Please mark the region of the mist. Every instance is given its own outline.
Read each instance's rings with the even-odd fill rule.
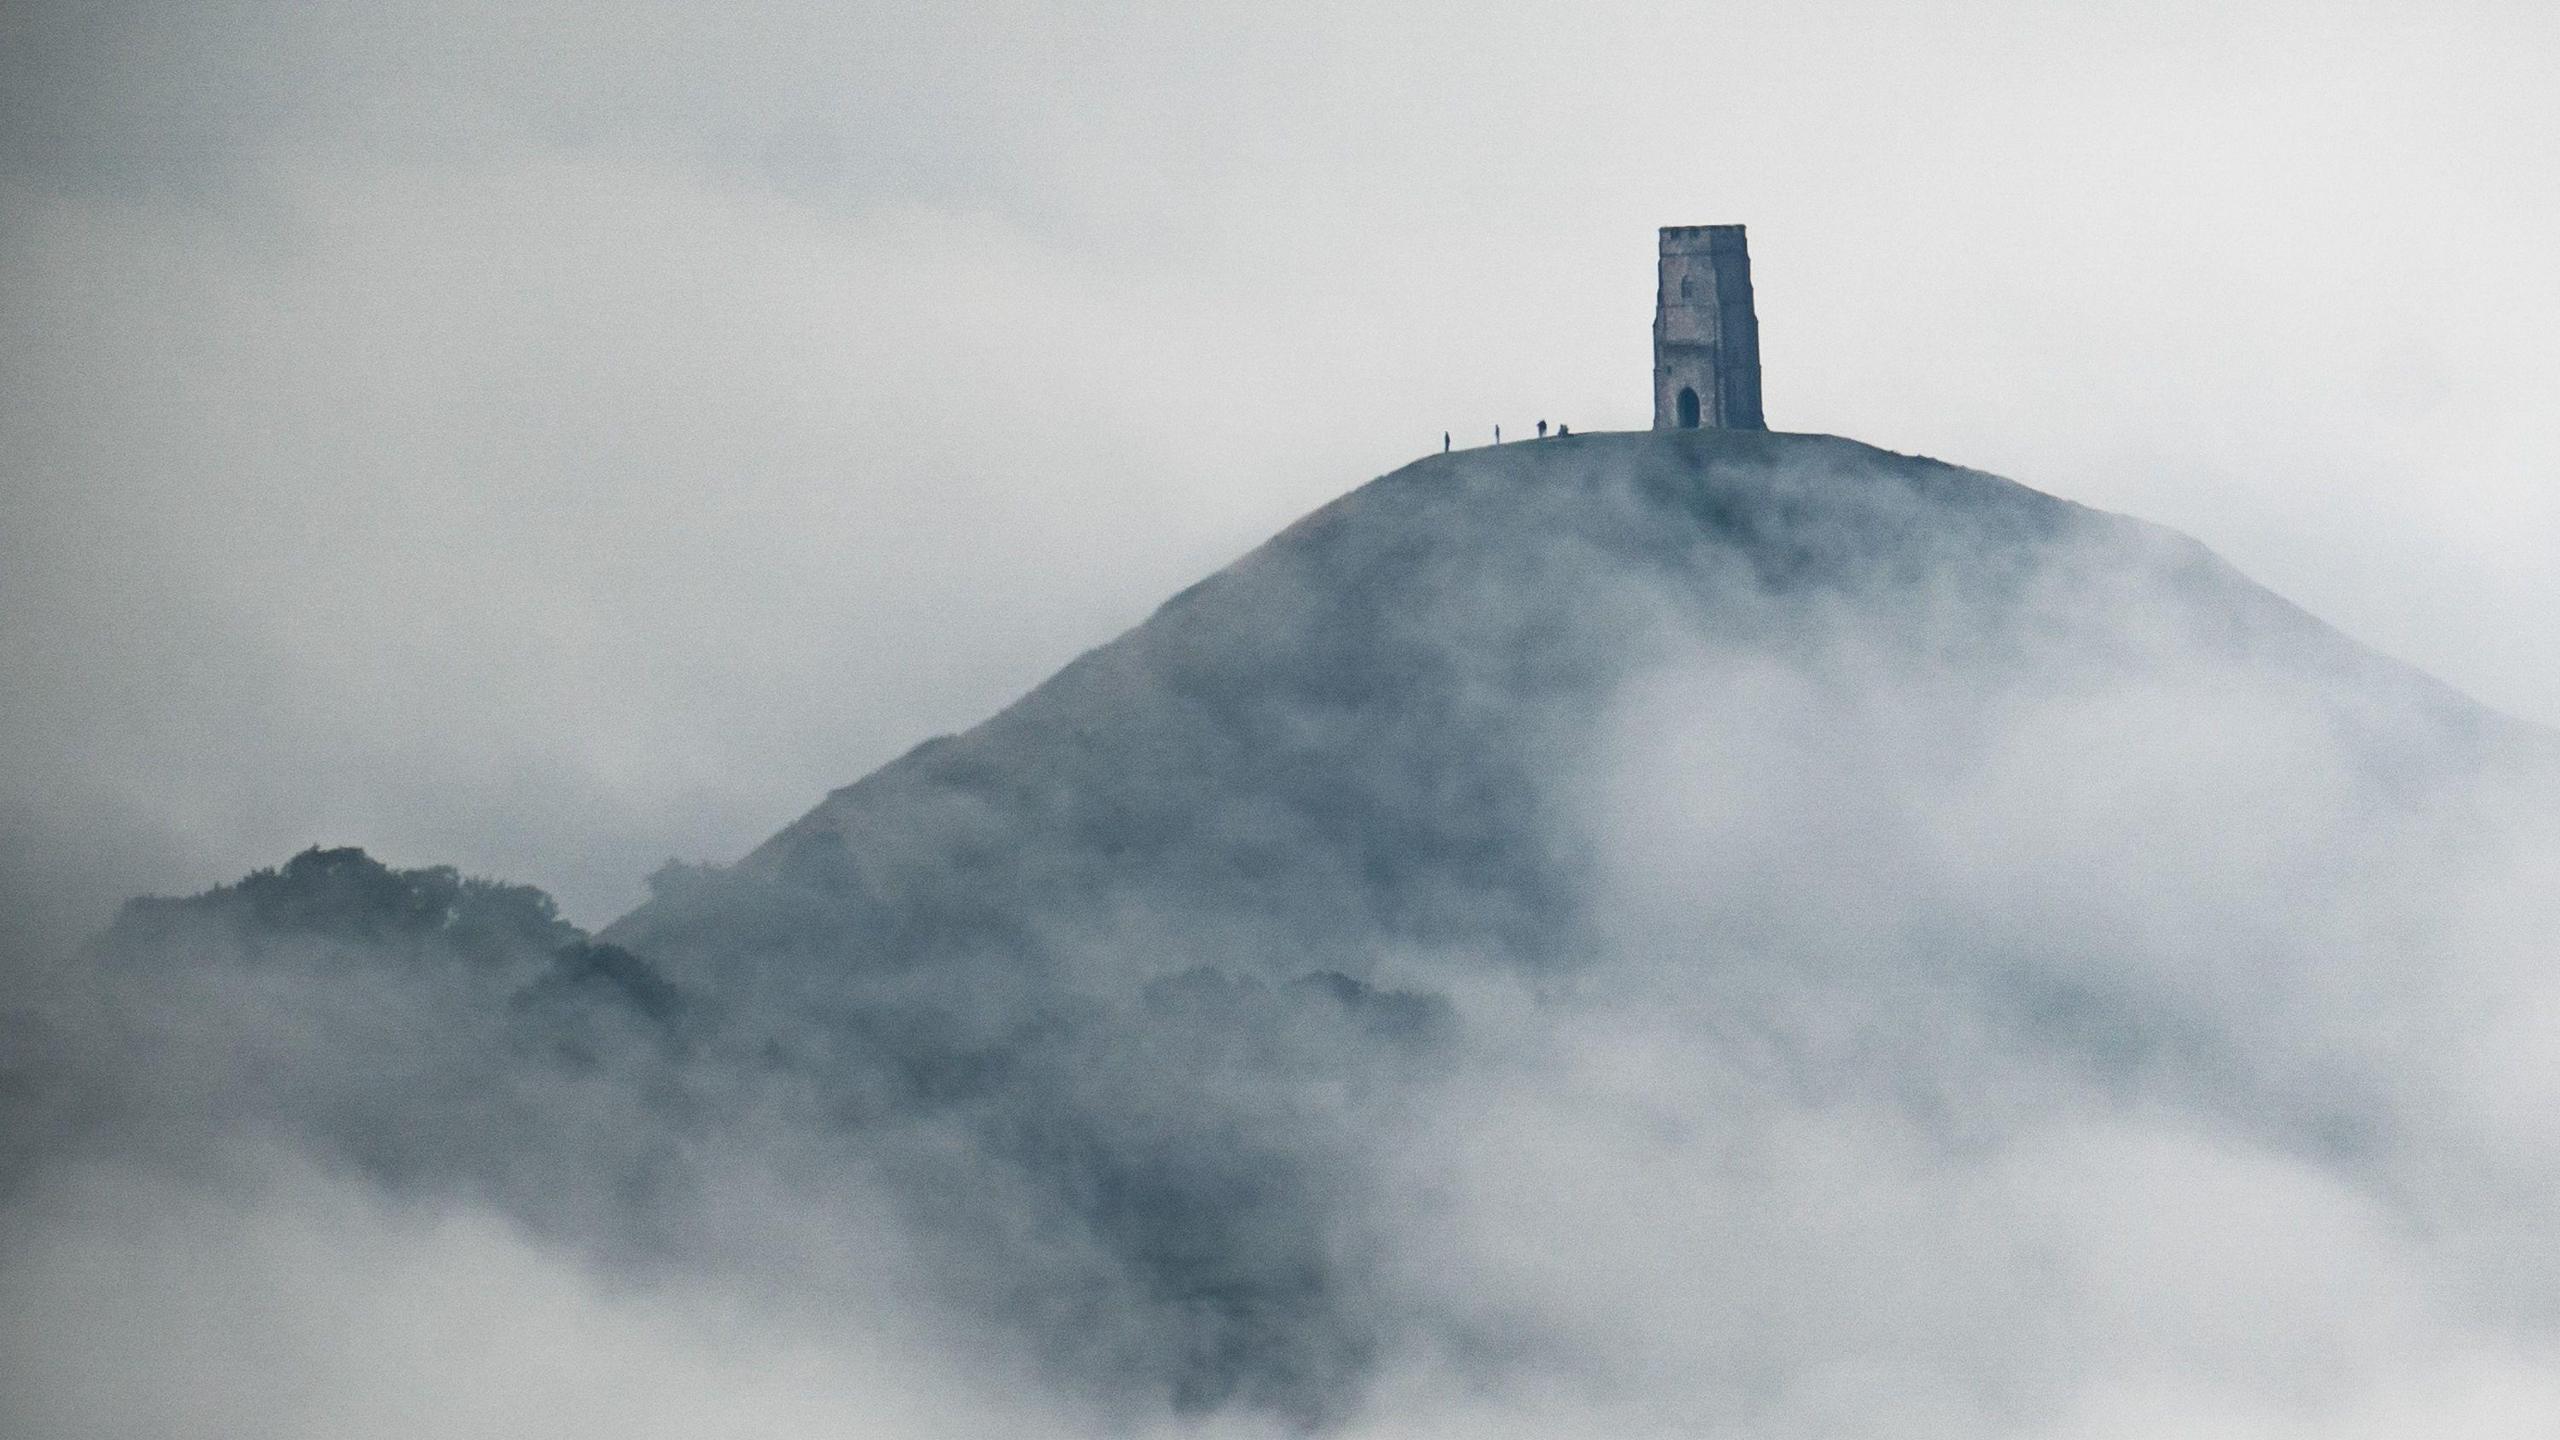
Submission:
[[[138,5],[0,7],[0,1432],[47,1436],[747,1435],[2505,1437],[2560,1430],[2560,850],[2550,376],[2560,366],[2559,21],[2549,5],[1766,6],[1400,4],[1211,14],[1190,6]],[[1610,447],[1641,426],[1653,227],[1750,225],[1772,424],[1997,470],[2096,512],[1896,456],[1804,444],[1700,457]],[[1564,420],[1577,442],[1465,451]]]

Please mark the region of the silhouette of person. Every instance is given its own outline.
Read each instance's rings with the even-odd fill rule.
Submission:
[[[1444,431],[1443,442],[1444,453],[1448,453],[1451,447],[1451,438],[1449,432]]]
[[[1493,443],[1497,445],[1501,444],[1501,431],[1498,424],[1494,426],[1494,438]]]
[[[1546,438],[1548,430],[1548,422],[1542,419],[1537,422],[1536,428],[1538,437],[1541,439]]]
[[[1556,434],[1558,438],[1562,438],[1570,434],[1569,426],[1559,421],[1556,428]]]

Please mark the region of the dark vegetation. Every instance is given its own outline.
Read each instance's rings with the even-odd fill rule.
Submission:
[[[356,848],[313,848],[277,867],[257,870],[237,882],[188,898],[142,897],[126,903],[102,943],[111,952],[148,952],[182,935],[223,934],[252,956],[280,945],[336,946],[351,961],[404,957],[422,963],[445,959],[493,965],[521,962],[528,954],[551,954],[585,939],[583,932],[560,917],[551,898],[535,887],[461,876],[451,866],[397,871]]]

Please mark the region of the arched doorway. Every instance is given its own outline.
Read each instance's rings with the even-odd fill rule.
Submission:
[[[1677,396],[1676,409],[1678,426],[1685,429],[1698,428],[1700,423],[1700,400],[1695,388],[1683,387]]]

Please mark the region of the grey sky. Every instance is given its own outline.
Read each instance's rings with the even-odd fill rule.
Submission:
[[[1438,443],[1559,419],[1586,431],[1642,425],[1654,225],[1745,221],[1754,241],[1771,423],[1935,454],[2186,530],[2344,629],[2523,716],[2560,721],[2560,503],[2547,391],[2560,368],[2559,17],[2548,5],[1371,5],[1210,11],[1194,6],[14,5],[0,18],[0,894],[39,935],[76,929],[124,890],[190,891],[318,840],[542,883],[590,923],[619,911],[662,858],[730,859],[820,796],[931,733],[963,727],[1303,510]]]

